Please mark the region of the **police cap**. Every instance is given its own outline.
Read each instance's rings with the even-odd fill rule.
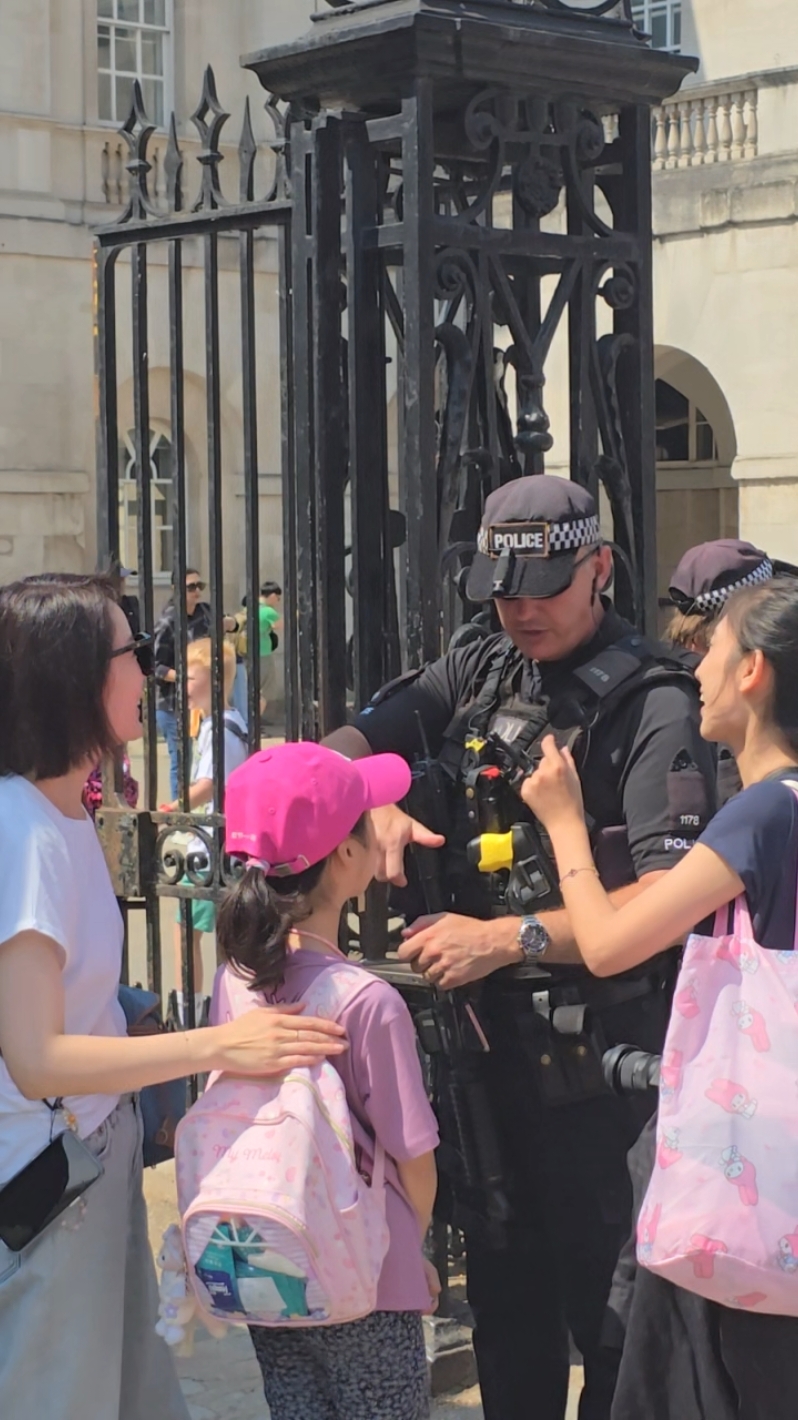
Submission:
[[[524,597],[544,599],[558,595],[569,586],[584,549],[601,543],[600,525],[595,501],[588,491],[575,482],[554,476],[535,475],[514,480],[495,490],[486,501],[475,557],[469,572],[467,594],[471,601],[482,602],[499,597]]]
[[[735,591],[769,581],[777,571],[790,571],[785,565],[775,565],[765,552],[747,542],[734,539],[721,539],[700,544],[688,550],[673,573],[669,590],[670,598],[679,611],[687,615],[698,614],[706,615],[719,611]]]

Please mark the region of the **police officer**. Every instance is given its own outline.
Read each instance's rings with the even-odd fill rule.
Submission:
[[[736,539],[719,539],[697,545],[686,552],[671,576],[669,590],[674,612],[665,634],[669,644],[682,647],[701,659],[708,649],[713,625],[724,605],[737,590],[767,582],[775,576],[798,576],[798,568],[788,563],[773,560],[764,552],[747,542]],[[720,808],[741,790],[742,784],[734,758],[727,746],[719,746],[717,752],[717,807]]]
[[[488,1063],[493,1118],[499,1133],[514,1213],[502,1243],[468,1231],[468,1294],[475,1320],[475,1345],[486,1420],[563,1420],[567,1403],[570,1332],[585,1362],[580,1420],[608,1420],[621,1340],[606,1314],[613,1270],[630,1228],[631,1192],[625,1158],[644,1120],[633,1102],[617,1099],[596,1083],[595,1058],[583,1043],[561,1069],[566,1042],[552,1025],[562,1007],[582,1043],[589,1028],[607,1046],[626,1041],[652,1051],[661,1049],[668,1012],[669,963],[656,963],[632,978],[598,982],[582,967],[566,913],[560,905],[516,915],[497,915],[476,869],[464,872],[463,838],[475,834],[462,773],[492,733],[533,747],[551,727],[576,750],[600,871],[618,903],[644,891],[688,850],[714,808],[714,764],[698,730],[698,694],[691,675],[671,653],[636,636],[603,594],[612,579],[612,553],[601,541],[596,505],[586,489],[562,479],[535,475],[506,484],[488,497],[467,591],[474,602],[494,601],[503,632],[460,645],[438,661],[385,687],[351,725],[332,734],[326,742],[352,758],[391,749],[412,761],[428,748],[439,757],[453,786],[453,816],[445,840],[395,806],[374,816],[387,879],[404,885],[406,846],[438,847],[453,885],[452,911],[412,922],[400,954],[437,987],[448,990],[488,978],[482,1010],[491,1047]],[[552,979],[543,993],[503,986],[506,966],[544,966]],[[593,1025],[580,1029],[584,1006]],[[570,1068],[581,1053],[586,1069]]]

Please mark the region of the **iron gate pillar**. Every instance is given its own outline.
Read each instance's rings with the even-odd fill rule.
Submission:
[[[606,494],[619,550],[616,602],[639,626],[652,630],[656,619],[655,446],[651,263],[651,106],[676,90],[697,61],[651,49],[632,23],[629,0],[604,0],[586,8],[551,0],[334,0],[303,38],[244,58],[266,89],[289,104],[289,130],[328,134],[324,170],[332,183],[329,128],[338,131],[342,221],[326,221],[327,251],[316,248],[317,269],[341,271],[348,429],[341,440],[335,399],[330,396],[329,427],[340,457],[347,455],[351,503],[354,691],[359,706],[397,669],[397,629],[408,668],[440,654],[458,623],[474,615],[458,595],[487,492],[507,479],[543,470],[552,441],[545,391],[546,362],[557,327],[567,322],[570,477]],[[299,599],[318,608],[330,570],[330,548],[311,565],[306,499],[302,496],[293,565]],[[302,693],[318,704],[342,705],[324,684],[344,659],[345,615],[339,604],[336,629],[327,613],[324,658]],[[407,519],[397,595],[393,596],[395,549],[388,531],[392,498]],[[309,480],[326,503],[344,496],[344,479],[332,473]],[[309,311],[294,270],[295,313],[315,331],[330,312]],[[316,390],[315,455],[320,460],[326,415]],[[397,481],[389,479],[389,422],[398,456]],[[330,390],[329,372],[308,371]],[[294,157],[294,195],[303,187]]]

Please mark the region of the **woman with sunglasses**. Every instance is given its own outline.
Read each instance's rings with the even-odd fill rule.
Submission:
[[[128,1039],[117,997],[123,938],[122,922],[97,836],[80,800],[88,770],[99,758],[141,734],[140,706],[150,638],[133,636],[108,580],[62,574],[28,579],[0,589],[0,1342],[0,1391],[4,1416],[45,1415],[51,1420],[187,1420],[188,1414],[167,1347],[155,1334],[157,1295],[142,1192],[142,1133],[135,1091],[150,1084],[208,1070],[267,1076],[342,1051],[340,1028],[289,1008],[251,1013],[224,1027]],[[73,1205],[49,1222],[74,1180],[62,1163],[77,1158],[84,1173],[99,1174]],[[56,1141],[70,1129],[70,1147]]]

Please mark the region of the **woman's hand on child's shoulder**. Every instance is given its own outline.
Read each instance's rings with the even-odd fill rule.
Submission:
[[[303,1002],[278,1007],[255,1007],[228,1024],[207,1028],[200,1033],[200,1041],[207,1044],[212,1056],[212,1068],[241,1075],[279,1076],[292,1069],[315,1065],[329,1056],[337,1056],[348,1048],[343,1028],[334,1022],[313,1016],[303,1016]]]

